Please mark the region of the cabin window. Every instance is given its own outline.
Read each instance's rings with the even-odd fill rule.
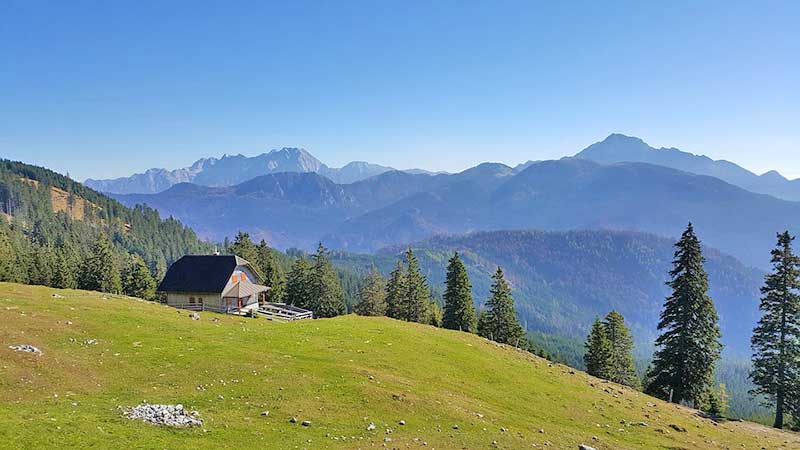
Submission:
[[[189,297],[189,302],[190,304],[194,304],[195,302],[195,297]]]
[[[232,283],[236,283],[238,281],[237,274],[236,276],[235,274],[231,276],[231,281]]]
[[[241,281],[245,281],[246,279],[246,275],[243,271],[241,274]]]

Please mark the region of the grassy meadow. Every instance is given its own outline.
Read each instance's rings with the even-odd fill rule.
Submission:
[[[471,335],[383,318],[344,317],[291,323],[201,313],[201,320],[190,320],[188,312],[131,298],[95,293],[0,283],[0,448],[19,449],[56,448],[197,449],[214,448],[318,449],[419,448],[444,449],[575,449],[582,443],[600,450],[671,449],[800,449],[800,436],[745,422],[715,422],[699,417],[695,411],[661,402],[642,394]],[[118,409],[144,403],[179,403],[198,411],[205,425],[189,429],[171,429],[126,419]],[[9,345],[30,344],[42,349],[43,355],[15,352]]]

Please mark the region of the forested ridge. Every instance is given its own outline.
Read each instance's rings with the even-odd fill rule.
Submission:
[[[173,218],[162,219],[157,211],[142,205],[130,208],[67,177],[47,169],[19,162],[0,160],[0,263],[0,280],[63,287],[81,287],[89,259],[97,256],[98,247],[109,247],[110,266],[103,269],[117,271],[120,277],[119,290],[131,268],[136,268],[138,256],[147,267],[153,280],[160,280],[169,265],[185,254],[208,253],[214,250],[214,244],[200,240],[192,230]],[[53,192],[62,193],[66,195],[66,203],[54,207]],[[75,214],[71,206],[79,207],[80,214]]]

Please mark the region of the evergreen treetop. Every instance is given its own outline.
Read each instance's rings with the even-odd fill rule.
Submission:
[[[773,271],[766,276],[764,285],[761,289],[762,295],[760,306],[762,316],[754,330],[751,341],[753,352],[753,366],[750,376],[756,386],[752,392],[756,395],[763,395],[776,410],[774,424],[775,428],[782,428],[786,411],[800,419],[800,359],[800,279],[800,258],[794,254],[792,247],[793,237],[787,232],[779,233],[776,248],[772,250]]]
[[[465,267],[459,256],[458,252],[455,252],[453,256],[449,261],[447,269],[446,282],[446,290],[444,294],[444,307],[442,325],[445,328],[470,332],[477,332],[477,319],[472,294],[472,287]]]
[[[518,320],[510,288],[504,277],[503,270],[499,266],[493,276],[493,284],[490,293],[490,297],[486,304],[486,311],[481,316],[481,320],[478,325],[479,335],[498,342],[518,346],[523,340],[525,333]]]
[[[586,349],[584,360],[588,373],[593,376],[604,379],[608,379],[609,375],[609,364],[611,357],[611,344],[608,338],[604,324],[598,317],[593,324],[585,345]]]
[[[701,244],[690,223],[678,242],[668,284],[673,293],[666,299],[658,326],[662,333],[655,342],[658,348],[655,354],[649,378],[648,393],[663,399],[670,399],[674,402],[691,402],[696,405],[701,404],[712,382],[714,369],[721,352],[720,335],[717,312],[712,300],[708,295],[708,278],[704,265]]]

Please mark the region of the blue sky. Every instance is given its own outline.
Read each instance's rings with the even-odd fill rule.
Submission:
[[[637,136],[655,146],[670,146],[734,161],[759,173],[773,168],[795,178],[800,172],[800,2],[610,2],[458,1],[228,2],[4,1],[0,10],[0,157],[19,159],[69,173],[76,179],[122,176],[151,167],[181,168],[201,157],[235,153],[254,154],[285,146],[304,147],[331,166],[361,159],[402,168],[416,166],[438,170],[459,170],[487,160],[514,164],[530,159],[549,159],[571,154],[615,131]]]

